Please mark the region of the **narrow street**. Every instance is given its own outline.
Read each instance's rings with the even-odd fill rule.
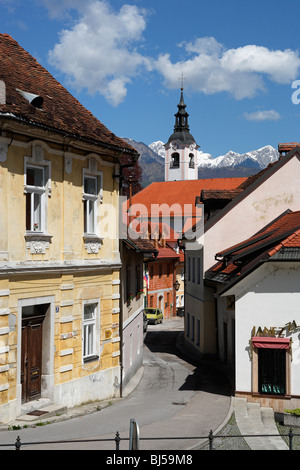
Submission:
[[[130,419],[135,419],[139,425],[140,435],[140,449],[161,450],[182,450],[195,447],[202,440],[192,439],[201,436],[208,436],[209,431],[217,429],[227,416],[230,405],[230,392],[225,379],[218,373],[212,373],[212,368],[205,366],[198,367],[182,355],[176,344],[178,336],[183,329],[183,319],[177,318],[164,321],[162,325],[149,325],[144,344],[144,373],[139,383],[129,396],[114,404],[100,411],[80,417],[54,423],[39,427],[23,429],[15,431],[0,431],[0,443],[14,443],[18,435],[23,443],[78,440],[83,442],[23,445],[22,450],[31,449],[63,450],[80,449],[90,450],[94,449],[115,450],[114,440],[117,430],[121,436],[120,450],[128,450],[128,443]],[[110,439],[110,441],[97,441],[97,439]]]

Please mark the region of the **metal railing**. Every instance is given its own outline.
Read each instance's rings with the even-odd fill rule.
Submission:
[[[219,435],[221,434],[214,435],[212,429],[207,436],[188,436],[176,437],[172,436],[156,437],[138,437],[138,442],[135,442],[133,448],[129,448],[129,450],[139,450],[139,441],[150,441],[187,440],[204,441],[204,444],[198,446],[204,449],[205,443],[208,447],[208,450],[214,450],[214,444],[215,440],[220,439],[247,438],[278,437],[288,437],[288,449],[293,451],[294,437],[300,437],[300,434],[294,433],[292,427],[287,434],[262,434],[244,435],[240,434],[234,435]],[[132,442],[131,437],[121,437],[118,431],[117,431],[114,438],[100,439],[82,439],[78,440],[74,439],[70,440],[46,441],[22,442],[19,435],[14,443],[10,444],[0,444],[0,450],[5,447],[6,448],[14,447],[18,451],[25,446],[33,446],[62,444],[87,443],[92,442],[96,443],[105,442],[115,443],[115,450],[119,452],[120,448],[121,442]]]

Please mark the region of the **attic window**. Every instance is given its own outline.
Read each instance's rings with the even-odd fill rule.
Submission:
[[[39,109],[41,109],[44,100],[42,96],[38,95],[23,91],[19,89],[16,89],[27,101],[35,107]]]

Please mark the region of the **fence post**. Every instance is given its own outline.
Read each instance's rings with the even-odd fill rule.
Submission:
[[[116,449],[117,452],[119,449],[119,444],[121,439],[118,430],[115,437]]]
[[[211,430],[209,434],[209,450],[213,450],[213,431]]]
[[[15,443],[15,450],[19,451],[21,447],[21,441],[19,436],[18,436]]]
[[[290,428],[288,436],[289,438],[289,450],[293,450],[293,433],[292,428]]]

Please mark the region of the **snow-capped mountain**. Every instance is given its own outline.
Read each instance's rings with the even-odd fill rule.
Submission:
[[[236,168],[241,166],[260,170],[264,168],[269,164],[277,160],[279,156],[278,151],[271,146],[268,145],[257,150],[250,151],[242,154],[232,151],[228,152],[224,155],[214,158],[208,153],[204,153],[201,151],[197,151],[197,160],[198,168],[209,169]],[[165,149],[162,141],[156,141],[149,145],[150,148],[161,157],[165,158]]]

